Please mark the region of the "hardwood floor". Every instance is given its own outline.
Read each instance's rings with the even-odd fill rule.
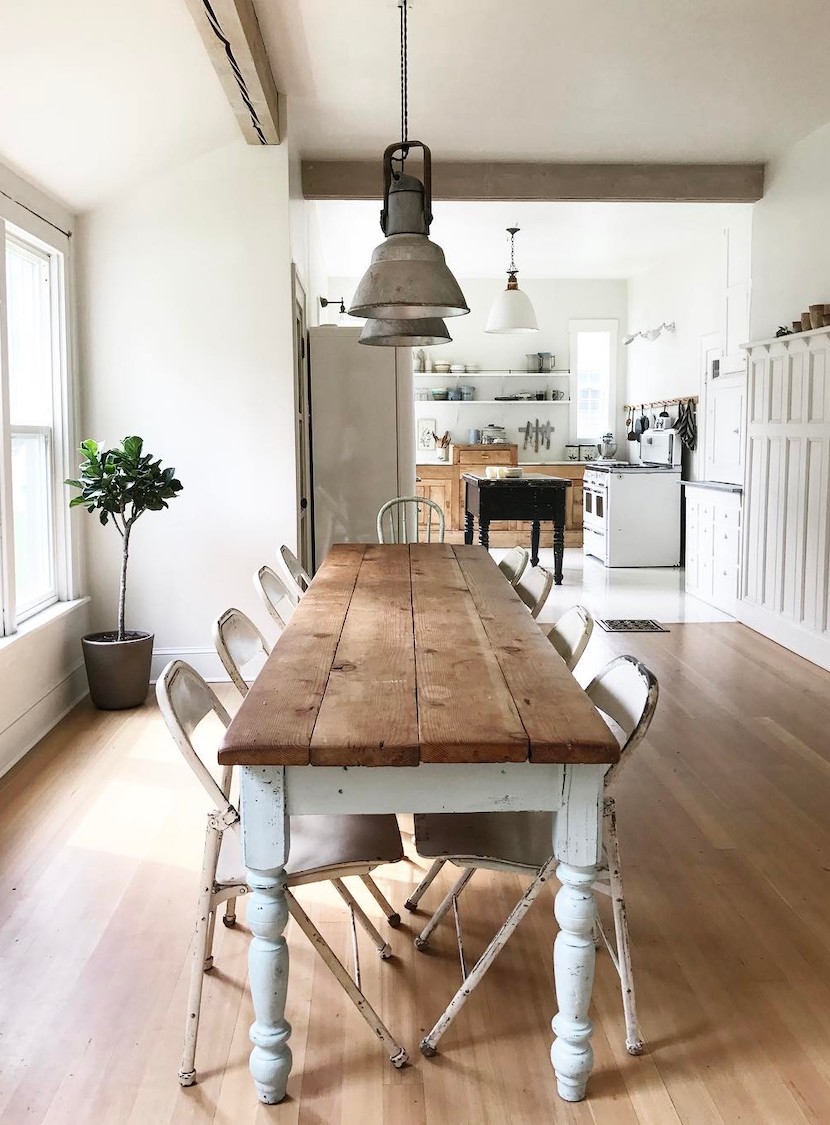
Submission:
[[[245,983],[248,936],[244,921],[232,932],[217,926],[216,969],[207,977],[197,1062],[201,1082],[185,1091],[177,1083],[192,925],[206,805],[152,705],[122,715],[78,707],[0,785],[0,1123],[163,1125],[168,1122],[433,1125],[479,1123],[781,1123],[830,1120],[830,675],[737,624],[673,625],[667,635],[603,636],[593,643],[643,658],[660,678],[661,698],[649,736],[621,779],[617,802],[641,1021],[649,1052],[638,1059],[626,1055],[617,978],[606,954],[598,955],[594,1010],[596,1063],[587,1101],[570,1107],[556,1097],[550,1062],[552,891],[542,896],[446,1036],[436,1059],[423,1060],[416,1047],[458,985],[453,926],[441,926],[427,955],[413,951],[413,917],[388,935],[396,957],[384,965],[363,944],[364,989],[412,1055],[413,1065],[394,1071],[294,924],[288,930],[293,965],[288,1005],[295,1065],[286,1102],[274,1108],[257,1104],[247,1069],[251,1012]],[[467,946],[476,956],[521,892],[520,880],[481,871],[463,901]],[[340,902],[323,887],[298,891],[316,923],[346,961],[350,938]],[[400,904],[427,865],[413,860],[380,872],[379,884]],[[435,904],[450,872],[425,900]]]

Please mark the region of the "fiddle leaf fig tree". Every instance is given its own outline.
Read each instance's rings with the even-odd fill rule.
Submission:
[[[160,461],[143,452],[143,438],[128,435],[119,446],[107,450],[90,438],[80,444],[81,460],[78,479],[66,479],[65,484],[80,491],[70,501],[70,508],[83,506],[92,514],[97,512],[101,525],[113,524],[122,540],[117,640],[125,640],[125,605],[127,569],[131,531],[136,521],[147,511],[159,511],[168,507],[168,501],[176,497],[183,487],[176,477],[174,468],[162,468]]]

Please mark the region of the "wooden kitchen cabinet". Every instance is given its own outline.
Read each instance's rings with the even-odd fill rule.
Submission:
[[[430,500],[438,504],[443,510],[447,530],[451,529],[454,491],[457,474],[450,464],[421,464],[416,467],[416,495]],[[419,529],[424,530],[426,526],[426,512],[419,510]]]
[[[451,446],[452,464],[456,474],[453,499],[452,528],[457,531],[463,531],[465,511],[464,503],[465,491],[462,476],[465,471],[484,472],[487,466],[516,466],[518,462],[518,445],[495,443],[487,445],[455,445]],[[493,521],[490,526],[490,532],[516,531],[516,521]]]

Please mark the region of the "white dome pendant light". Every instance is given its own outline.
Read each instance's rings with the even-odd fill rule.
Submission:
[[[427,145],[408,138],[408,75],[407,0],[398,0],[401,16],[401,141],[386,148],[383,161],[384,191],[381,227],[386,238],[373,252],[370,265],[357,287],[349,312],[352,316],[389,321],[434,319],[467,314],[469,310],[459,285],[446,264],[443,250],[428,238],[432,217],[431,154]],[[413,149],[421,149],[423,157],[423,181],[405,173],[405,162]],[[360,343],[370,343],[367,333]]]
[[[506,229],[510,235],[510,265],[507,272],[508,276],[506,289],[500,293],[492,305],[485,328],[485,332],[497,334],[524,334],[539,331],[535,312],[528,296],[518,288],[517,271],[514,258],[514,239],[520,228],[512,227]]]

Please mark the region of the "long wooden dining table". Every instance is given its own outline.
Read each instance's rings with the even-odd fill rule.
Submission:
[[[593,985],[595,904],[591,889],[599,862],[603,775],[620,756],[616,739],[487,552],[481,546],[340,544],[333,546],[227,731],[219,752],[220,763],[240,767],[242,849],[251,895],[246,913],[251,932],[249,976],[255,1015],[250,1066],[260,1101],[274,1104],[284,1097],[291,1067],[290,1026],[284,1015],[290,961],[283,933],[288,920],[284,869],[290,849],[290,816],[300,814],[454,812],[539,810],[556,812],[551,850],[558,860],[554,970],[557,1005],[551,1058],[561,1098],[581,1101],[593,1064],[589,1007]]]

